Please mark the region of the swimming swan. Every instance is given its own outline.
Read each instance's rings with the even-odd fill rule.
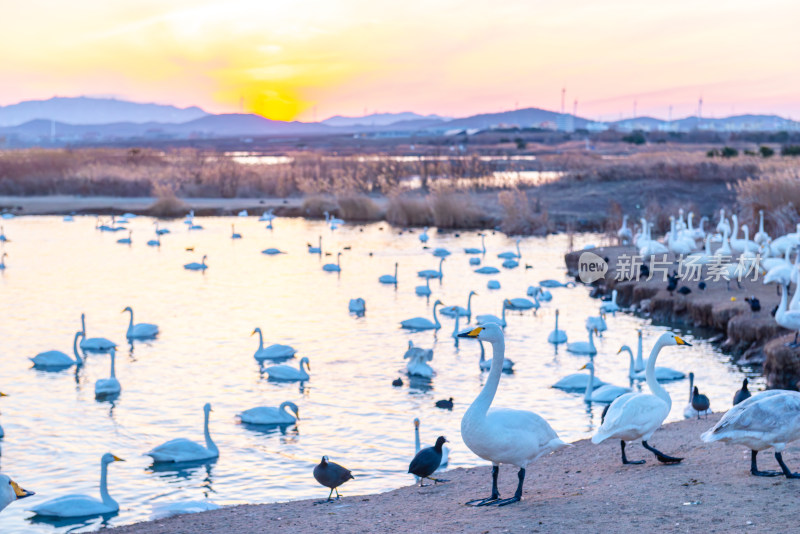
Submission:
[[[278,407],[257,407],[246,410],[240,413],[239,417],[242,423],[258,425],[274,425],[293,424],[300,419],[299,414],[299,408],[293,402],[285,401]],[[289,409],[294,412],[294,417],[289,413]]]
[[[142,323],[134,324],[133,312],[132,308],[129,306],[123,309],[121,313],[128,312],[130,313],[130,317],[129,324],[126,335],[127,339],[150,339],[155,337],[159,334],[159,329],[157,325],[148,323]]]
[[[95,386],[95,397],[98,398],[108,397],[118,395],[121,391],[121,386],[115,375],[115,349],[111,349],[110,354],[110,377],[105,379],[97,379]]]
[[[428,330],[432,329],[437,330],[441,328],[441,324],[438,319],[436,311],[437,311],[437,306],[444,304],[438,299],[434,304],[433,309],[433,322],[426,318],[421,317],[417,317],[405,320],[401,322],[401,328],[405,329],[420,330]]]
[[[555,327],[553,331],[548,335],[548,342],[552,344],[556,344],[566,343],[568,338],[566,332],[558,329],[558,323],[559,311],[560,310],[556,309],[555,314]]]
[[[264,348],[263,341],[263,335],[260,327],[256,327],[251,334],[251,336],[258,333],[259,337],[259,346],[254,354],[254,358],[260,363],[261,363],[267,360],[281,360],[294,357],[297,350],[290,346],[279,344],[274,344]]]
[[[468,298],[468,305],[466,308],[459,306],[450,306],[442,309],[441,314],[450,317],[460,316],[468,318],[468,321],[471,320],[471,299],[473,295],[477,295],[476,291],[470,291]]]
[[[212,440],[209,431],[209,415],[212,410],[210,403],[206,403],[203,408],[204,414],[204,424],[205,446],[196,443],[184,438],[179,438],[171,440],[149,451],[146,455],[152,457],[154,463],[175,463],[201,461],[213,459],[219,457],[219,450]]]
[[[232,224],[231,227],[232,228],[231,239],[241,239],[242,237],[243,236],[239,233],[236,233],[235,230],[235,225]]]
[[[521,500],[526,469],[529,463],[542,456],[567,446],[558,436],[545,419],[530,411],[496,408],[491,408],[501,377],[505,351],[503,330],[497,325],[491,324],[480,326],[461,336],[491,343],[493,351],[492,367],[485,385],[464,415],[461,422],[461,436],[468,448],[478,456],[492,463],[492,492],[490,497],[467,502],[474,506],[495,505],[504,506]],[[517,488],[514,497],[501,500],[497,485],[500,464],[511,464],[519,468]]]
[[[588,369],[590,372],[590,380],[587,380],[585,389],[584,398],[585,402],[590,403],[611,403],[618,397],[624,394],[632,392],[630,388],[622,387],[609,384],[604,384],[598,388],[590,387],[590,383],[594,380],[594,364],[590,362],[581,367],[581,370]]]
[[[480,352],[479,368],[483,371],[488,371],[491,369],[492,361],[485,358],[485,352],[483,342],[479,341],[480,348],[481,354]],[[504,358],[503,363],[503,372],[513,372],[514,362],[508,358]]]
[[[482,234],[479,234],[481,238],[481,242],[482,246],[481,249],[475,248],[465,248],[464,251],[467,254],[485,254],[486,250],[485,245],[485,234],[481,233]]]
[[[394,276],[390,275],[383,275],[379,277],[379,283],[386,284],[397,285],[398,264],[396,261],[395,265]]]
[[[189,270],[200,271],[205,271],[208,267],[205,262],[208,256],[204,255],[200,263],[194,262],[189,263],[184,265],[184,269]]]
[[[597,333],[596,328],[587,328],[589,338],[588,342],[584,341],[580,341],[569,343],[567,345],[567,351],[574,354],[595,356],[594,355],[598,353],[593,340],[593,335]]]
[[[434,374],[434,370],[426,363],[432,360],[433,356],[433,350],[414,346],[413,341],[409,340],[408,348],[403,357],[409,360],[406,367],[408,376],[416,376],[424,378],[431,378]]]
[[[509,251],[498,254],[497,257],[503,259],[517,259],[521,258],[521,254],[519,246],[521,239],[516,239],[516,253]]]
[[[310,377],[307,371],[310,371],[310,363],[308,357],[303,357],[299,362],[297,369],[287,365],[277,365],[268,367],[265,370],[270,380],[287,381],[306,381],[310,379]]]
[[[442,257],[440,260],[438,271],[436,270],[426,270],[418,271],[418,277],[425,278],[441,279],[443,276],[442,269],[442,265],[446,258]]]
[[[323,270],[329,272],[339,272],[341,271],[340,262],[340,257],[343,253],[339,252],[337,254],[337,260],[336,264],[330,263],[323,265]]]
[[[322,253],[322,249],[321,245],[322,241],[322,235],[318,236],[318,246],[314,247],[309,244],[308,245],[308,252],[312,254],[320,254]]]
[[[105,338],[99,337],[86,339],[85,313],[81,313],[81,322],[83,337],[80,343],[80,347],[83,352],[105,353],[116,347],[116,344]]]
[[[679,463],[683,459],[669,456],[650,446],[647,442],[669,414],[671,407],[671,399],[668,393],[655,379],[655,363],[661,349],[665,346],[690,345],[678,336],[668,332],[661,335],[656,342],[649,356],[646,372],[648,387],[652,393],[628,393],[619,397],[612,402],[603,422],[592,439],[593,443],[598,444],[608,439],[620,439],[623,464],[642,464],[645,460],[635,461],[628,461],[625,452],[625,442],[641,439],[644,447],[655,454],[657,459],[663,463]]]
[[[8,476],[0,474],[0,512],[8,506],[8,505],[17,500],[26,498],[35,494],[34,492],[26,490],[22,488]]]
[[[56,350],[48,351],[41,353],[30,359],[36,369],[56,370],[62,370],[75,365],[79,366],[83,364],[83,359],[80,354],[78,348],[78,339],[83,337],[83,332],[79,331],[75,334],[73,345],[73,351],[75,359],[60,351]]]
[[[684,373],[667,367],[656,367],[655,370],[656,380],[661,381],[681,380],[687,376]],[[642,380],[646,379],[646,372],[644,371],[637,372],[635,369],[635,362],[632,350],[629,346],[623,345],[618,351],[617,355],[626,351],[629,355],[629,379]],[[640,339],[640,348],[641,346],[641,337]],[[641,354],[641,349],[638,353]]]
[[[415,291],[416,295],[421,296],[431,296],[430,282],[430,278],[426,278],[426,285],[422,286],[416,286]]]
[[[348,306],[348,312],[355,313],[360,316],[365,313],[365,300],[362,298],[356,298],[354,299],[350,299]]]
[[[124,460],[110,453],[105,453],[101,459],[100,499],[85,495],[75,494],[62,496],[37,505],[31,511],[40,516],[62,518],[91,517],[119,512],[119,504],[109,495],[107,487],[107,468],[110,463]]]

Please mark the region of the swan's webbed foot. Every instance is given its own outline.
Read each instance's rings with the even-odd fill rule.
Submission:
[[[788,468],[784,462],[782,457],[782,453],[776,451],[775,457],[779,464],[785,477],[791,479],[800,478],[800,473],[794,473]]]
[[[499,471],[499,466],[495,465],[492,470],[492,478],[493,480],[491,497],[482,499],[477,499],[466,502],[465,504],[471,506],[484,506],[493,504],[499,500],[500,496],[499,491],[497,487],[497,482]]]
[[[639,465],[647,463],[645,460],[633,461],[628,460],[626,456],[625,447],[625,441],[621,440],[620,442],[621,446],[622,460],[623,465]]]
[[[652,447],[648,445],[646,441],[642,441],[643,446],[648,450],[654,453],[659,462],[666,464],[674,464],[679,463],[685,458],[676,457],[672,457],[663,453]]]
[[[757,458],[758,451],[752,450],[751,453],[751,466],[750,470],[751,474],[755,476],[766,477],[771,477],[783,475],[783,472],[779,471],[759,471],[757,467]]]
[[[521,499],[521,497],[514,496],[514,497],[506,499],[500,500],[491,504],[495,504],[499,507],[511,504],[515,502],[519,502]]]

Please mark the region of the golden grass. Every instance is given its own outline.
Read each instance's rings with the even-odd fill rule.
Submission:
[[[386,220],[393,225],[404,227],[413,226],[429,226],[433,224],[433,214],[426,198],[414,195],[391,195],[389,199],[386,216]]]
[[[383,213],[379,206],[368,196],[361,194],[345,194],[336,197],[339,208],[339,215],[344,219],[350,221],[374,221],[382,219]]]
[[[428,201],[433,217],[433,224],[439,228],[450,228],[454,229],[479,227],[485,218],[479,208],[475,203],[472,196],[465,193],[440,192],[432,194],[428,197]]]
[[[331,215],[339,215],[339,206],[334,198],[322,195],[312,195],[305,198],[302,205],[302,211],[306,216],[314,218],[323,218],[326,212]]]
[[[759,210],[764,210],[765,230],[773,236],[793,232],[799,217],[798,208],[800,208],[800,173],[795,169],[765,175],[758,178],[750,178],[738,181],[733,187],[736,194],[739,211],[740,223],[749,225],[751,238],[758,231],[759,217]]]
[[[498,192],[498,201],[503,211],[500,229],[508,235],[545,235],[549,230],[549,220],[546,210],[536,209],[532,207],[525,191],[517,190]]]
[[[154,189],[157,199],[147,210],[148,214],[155,217],[164,218],[173,218],[180,217],[188,211],[188,206],[181,200],[177,198],[173,189],[167,185],[156,185]]]

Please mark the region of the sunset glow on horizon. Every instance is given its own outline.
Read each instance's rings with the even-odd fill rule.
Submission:
[[[786,0],[706,2],[682,0],[666,3],[613,0],[601,3],[588,0],[496,2],[442,0],[391,2],[356,0],[300,0],[295,2],[160,0],[125,2],[78,0],[67,3],[35,1],[7,3],[0,28],[0,105],[55,96],[112,96],[127,100],[199,107],[213,113],[253,112],[277,120],[320,120],[335,115],[410,111],[456,117],[528,107],[560,110],[562,87],[566,89],[566,110],[571,113],[576,99],[578,115],[597,120],[616,120],[638,114],[663,118],[693,115],[702,96],[704,117],[763,112],[800,118],[800,70],[793,64],[800,38],[794,27],[800,18],[800,4]]]

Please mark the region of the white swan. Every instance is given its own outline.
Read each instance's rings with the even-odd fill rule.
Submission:
[[[711,236],[710,234],[705,237],[704,244],[704,248],[703,252],[689,254],[684,258],[683,263],[685,266],[696,265],[704,265],[713,262],[715,258],[711,251],[710,245],[711,241]]]
[[[129,324],[126,335],[127,339],[150,339],[155,337],[159,334],[159,329],[157,325],[148,323],[142,323],[134,324],[133,312],[132,308],[129,306],[122,310],[122,313],[129,312],[130,316]]]
[[[362,298],[357,298],[353,299],[350,299],[348,306],[349,312],[358,314],[359,315],[363,315],[365,312],[365,300]]]
[[[159,235],[158,237],[157,235],[156,239],[152,239],[148,241],[147,240],[147,245],[150,246],[160,247],[161,244]]]
[[[401,322],[401,328],[416,330],[428,330],[432,329],[437,330],[442,327],[437,317],[437,306],[444,304],[438,299],[434,304],[433,309],[433,321],[422,317],[417,317],[405,320]]]
[[[748,252],[755,253],[759,252],[759,247],[756,243],[749,239],[749,229],[746,224],[741,227],[744,237],[741,239],[731,240],[731,246],[735,251],[742,252]]]
[[[548,302],[552,300],[552,295],[550,291],[545,290],[538,286],[529,286],[526,292],[527,296],[536,296],[538,300],[544,302]]]
[[[727,229],[725,229],[722,234],[722,245],[714,252],[714,256],[719,257],[732,256],[733,252],[731,248],[729,234]]]
[[[441,279],[443,276],[442,269],[442,265],[445,260],[443,256],[440,260],[438,271],[436,270],[426,270],[418,271],[417,276],[423,278],[430,278]]]
[[[666,367],[657,367],[655,369],[656,380],[661,381],[666,381],[679,380],[686,377],[685,373]],[[617,354],[624,352],[628,353],[630,358],[629,371],[629,378],[635,380],[646,380],[646,371],[635,372],[635,363],[633,353],[630,347],[626,345],[624,345],[619,349]],[[641,347],[641,341],[639,346]]]
[[[710,429],[701,435],[701,439],[705,442],[719,441],[741,445],[751,449],[751,474],[758,476],[774,476],[782,474],[788,478],[800,478],[800,474],[792,473],[783,461],[782,454],[788,444],[800,438],[800,392],[784,390],[768,390],[754,395],[733,407]],[[763,472],[758,470],[756,459],[758,452],[770,448],[775,448],[775,457],[781,468],[781,472]]]
[[[419,431],[420,421],[418,418],[414,418],[415,434],[415,454],[421,450],[421,444]],[[449,454],[450,450],[446,445],[442,445],[442,455],[441,460],[439,466],[440,469],[447,466],[449,459]],[[418,479],[420,477],[414,477]]]
[[[499,281],[495,280],[489,280],[487,284],[487,288],[490,289],[494,290],[502,288],[501,287]]]
[[[121,386],[115,374],[115,349],[112,348],[110,352],[110,377],[105,379],[97,379],[95,386],[95,394],[96,398],[108,397],[118,395],[121,391]]]
[[[521,254],[519,246],[521,239],[516,239],[516,253],[510,251],[499,253],[497,257],[503,259],[517,259],[521,258]]]
[[[617,398],[610,406],[603,422],[592,439],[593,443],[598,444],[608,439],[620,439],[623,464],[636,463],[643,463],[644,461],[632,462],[627,460],[625,453],[625,442],[641,439],[644,447],[655,454],[658,460],[663,463],[679,463],[683,458],[670,457],[650,446],[647,442],[669,414],[671,407],[671,399],[668,393],[658,382],[655,377],[655,365],[659,352],[665,346],[690,345],[681,338],[671,333],[664,333],[657,340],[649,356],[646,370],[648,387],[652,393],[628,393]]]
[[[278,407],[257,407],[246,410],[237,415],[242,423],[258,425],[274,425],[293,424],[300,419],[299,414],[299,408],[293,402],[285,401]],[[289,409],[294,412],[294,416],[289,413]]]
[[[668,249],[676,255],[686,255],[690,253],[694,250],[695,246],[694,240],[691,238],[687,238],[678,234],[676,230],[676,226],[674,217],[670,215],[670,232],[668,238]]]
[[[725,230],[727,230],[729,236],[730,235],[731,229],[730,225],[725,215],[725,208],[720,209],[720,218],[718,223],[716,227],[716,231],[721,234],[724,234]]]
[[[268,211],[264,211],[260,217],[258,221],[263,222],[272,221],[275,217],[273,208]]]
[[[434,370],[426,363],[432,360],[433,356],[433,350],[414,346],[413,341],[409,340],[408,349],[404,354],[403,358],[409,360],[406,366],[408,376],[415,376],[425,378],[431,378],[434,374]]]
[[[10,241],[6,236],[4,232],[4,229],[1,225],[0,227],[0,242],[6,242]]]
[[[505,351],[503,331],[498,325],[490,324],[483,327],[480,326],[462,336],[492,343],[493,354],[491,370],[488,378],[481,392],[466,411],[461,422],[461,436],[468,448],[479,457],[491,462],[493,466],[492,476],[493,480],[491,497],[485,499],[480,499],[467,503],[474,505],[506,505],[521,500],[526,469],[531,462],[542,456],[567,446],[558,436],[545,419],[530,411],[496,408],[491,408],[501,377]],[[500,464],[511,464],[519,468],[517,489],[513,498],[501,500],[497,485]]]
[[[321,245],[322,241],[322,235],[318,236],[318,246],[314,247],[309,244],[308,245],[308,252],[312,254],[320,254],[322,253],[322,249]]]
[[[268,248],[266,249],[261,251],[262,254],[269,255],[275,255],[284,254],[284,252],[279,249],[275,248]]]
[[[451,253],[448,249],[439,247],[440,248],[436,248],[433,252],[433,256],[438,257],[445,257],[450,255]]]
[[[685,418],[696,418],[700,415],[708,415],[712,413],[710,407],[706,410],[699,413],[693,406],[692,403],[694,387],[694,373],[690,371],[689,376],[689,395],[687,403],[684,409],[683,414]]]
[[[416,295],[421,296],[431,296],[430,282],[430,278],[426,278],[426,285],[422,286],[416,286],[415,291]]]
[[[133,231],[129,230],[129,236],[126,238],[122,238],[115,241],[119,244],[126,244],[130,245],[132,242],[132,232]]]
[[[395,266],[394,275],[383,275],[379,277],[379,282],[383,284],[391,284],[396,286],[397,284],[398,263],[396,261]]]
[[[612,313],[613,316],[617,311],[621,310],[617,303],[617,298],[618,292],[615,288],[612,292],[612,296],[611,301],[603,302],[600,306],[600,311],[606,313]]]
[[[795,339],[791,346],[797,346],[798,340],[798,331],[800,331],[800,310],[796,311],[792,310],[787,310],[787,303],[788,285],[784,285],[781,294],[781,300],[777,311],[775,315],[776,322],[783,327],[795,331]]]
[[[470,291],[468,298],[468,305],[466,308],[459,306],[450,306],[442,309],[441,314],[450,317],[460,316],[468,318],[468,322],[471,318],[471,299],[473,295],[477,295],[476,291]]]
[[[593,356],[598,353],[593,340],[593,335],[597,333],[596,328],[587,328],[589,338],[588,342],[582,341],[567,343],[567,352],[580,355],[588,355]]]
[[[251,336],[257,333],[259,336],[259,345],[254,354],[254,358],[260,363],[261,363],[267,360],[282,360],[294,357],[297,350],[290,346],[279,344],[273,344],[267,347],[264,347],[263,342],[263,335],[260,327],[256,327],[251,334]]]
[[[617,233],[618,240],[621,245],[628,245],[632,242],[633,236],[631,229],[627,227],[628,215],[624,215],[623,218],[622,224],[620,228]]]
[[[339,272],[341,271],[340,262],[340,258],[342,254],[343,253],[339,252],[337,254],[337,260],[336,264],[330,263],[323,265],[323,270],[329,272]]]
[[[605,321],[605,315],[602,311],[599,316],[591,316],[586,318],[585,325],[586,329],[594,329],[598,335],[607,330],[607,325]]]
[[[503,328],[507,326],[506,317],[506,310],[509,306],[509,301],[504,299],[502,310],[502,317],[498,317],[494,315],[490,314],[484,314],[476,316],[476,322],[480,325],[492,324],[496,324]]]
[[[485,245],[485,234],[482,233],[480,234],[482,247],[480,249],[476,248],[465,248],[464,251],[467,254],[485,254],[486,250]]]
[[[553,331],[548,335],[548,342],[552,344],[559,344],[567,342],[567,335],[565,331],[558,329],[558,323],[559,311],[560,310],[556,309],[555,314],[555,327]]]
[[[539,281],[539,286],[542,287],[551,289],[554,288],[564,288],[575,287],[575,283],[571,281],[566,283],[561,282],[553,279],[547,279]]]
[[[124,460],[110,453],[105,453],[101,459],[100,499],[85,495],[75,494],[62,496],[39,504],[31,509],[36,515],[47,517],[64,518],[89,517],[115,513],[119,511],[119,504],[109,495],[107,487],[107,468],[110,463]]]
[[[4,270],[6,269],[5,258],[9,255],[5,252],[4,251],[1,257],[0,255],[0,270]]]
[[[235,229],[235,225],[233,224],[232,223],[231,228],[232,228],[231,239],[241,239],[242,237],[242,235],[241,234],[236,232]]]
[[[531,309],[538,310],[540,306],[537,296],[533,296],[534,300],[532,301],[528,299],[524,298],[513,298],[507,299],[509,309],[517,311],[527,310]]]
[[[758,231],[754,236],[754,243],[761,244],[769,241],[770,237],[765,231],[764,226],[764,211],[759,209],[759,227]]]
[[[478,274],[496,274],[500,272],[496,267],[490,266],[484,266],[477,269],[474,272]]]
[[[470,265],[477,266],[481,264],[481,259],[477,257],[471,257],[468,262],[469,264]]]
[[[158,221],[155,221],[154,223],[156,227],[155,232],[157,236],[168,234],[171,232],[168,228],[160,228],[159,225]]]
[[[590,373],[590,380],[587,380],[584,395],[585,402],[590,403],[611,403],[618,397],[624,394],[632,392],[630,388],[623,387],[607,384],[601,386],[597,388],[589,387],[593,381],[595,369],[593,363],[590,362],[581,367],[581,370],[588,369]]]
[[[194,262],[189,263],[184,265],[184,269],[189,270],[200,271],[205,271],[208,267],[205,262],[208,256],[204,255],[200,263]]]
[[[80,343],[80,347],[82,351],[87,352],[104,353],[116,347],[116,344],[109,340],[101,337],[91,338],[86,338],[85,314],[81,313],[81,322],[83,337]]]
[[[479,340],[480,349],[480,353],[479,368],[483,371],[488,371],[491,369],[492,361],[485,358],[485,352],[483,342]],[[508,358],[504,358],[503,363],[503,372],[512,372],[513,370],[514,362]]]
[[[0,474],[0,512],[10,504],[15,501],[21,499],[34,495],[35,493],[22,488],[7,475]]]
[[[429,237],[427,233],[429,227],[425,227],[419,237],[420,242],[424,243],[428,243]]]
[[[307,371],[310,371],[310,363],[308,357],[304,357],[299,361],[297,369],[287,365],[276,365],[265,368],[265,371],[268,375],[269,379],[283,381],[306,381],[310,379],[310,376]]]
[[[199,444],[184,438],[179,438],[171,440],[149,451],[146,455],[152,457],[154,463],[176,463],[202,461],[214,459],[219,456],[219,450],[212,440],[209,431],[209,415],[212,410],[210,403],[206,403],[203,408],[204,414],[204,426],[205,446]]]
[[[61,370],[75,365],[79,366],[83,364],[83,359],[80,354],[78,348],[78,339],[83,337],[83,333],[79,331],[74,335],[73,347],[74,359],[62,352],[57,350],[48,351],[40,353],[30,359],[34,367],[39,369],[54,370]]]

